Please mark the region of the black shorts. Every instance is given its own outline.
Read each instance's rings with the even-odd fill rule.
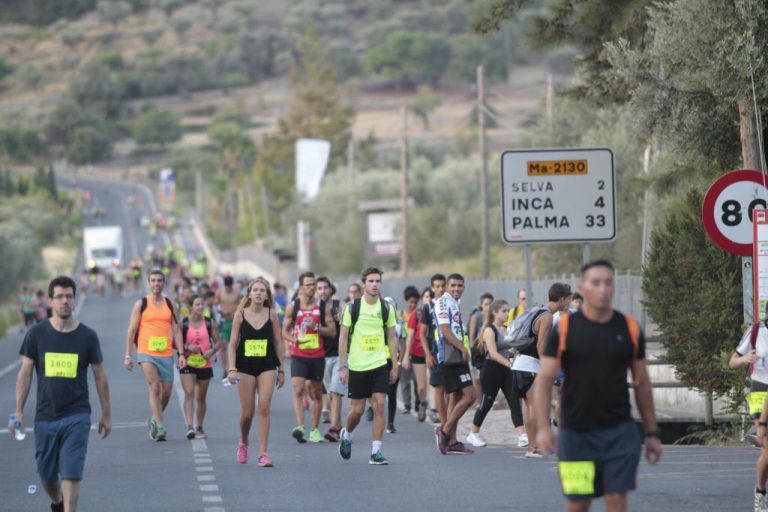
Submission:
[[[273,371],[277,370],[277,365],[255,364],[250,365],[238,365],[237,369],[239,373],[250,375],[257,378],[263,373],[269,371]]]
[[[178,371],[181,375],[188,374],[192,374],[196,375],[198,380],[210,380],[213,376],[213,368],[195,368],[190,366],[186,366]]]
[[[468,364],[453,366],[441,365],[444,393],[448,394],[456,392],[466,387],[472,386],[472,379],[470,369]]]
[[[602,496],[606,494],[623,493],[635,489],[637,470],[641,453],[642,436],[635,421],[629,421],[617,426],[601,429],[573,429],[564,427],[560,429],[558,448],[559,470],[563,492],[569,499],[576,500]],[[575,480],[567,481],[569,463],[578,476]],[[584,478],[585,469],[591,477]]]
[[[513,384],[519,397],[526,397],[535,380],[536,374],[531,372],[512,370],[513,378]]]
[[[411,364],[426,364],[426,360],[424,356],[418,356],[412,355],[411,354],[410,359]]]
[[[431,368],[429,368],[429,385],[433,387],[442,387],[443,383],[442,364],[436,364]]]
[[[749,392],[751,393],[755,392],[756,393],[760,393],[768,391],[768,385],[761,382],[752,380],[750,378],[750,383]],[[751,414],[751,418],[755,420],[759,419],[762,412],[762,407],[761,410],[758,412]],[[748,405],[749,403],[749,395],[748,397]]]
[[[296,356],[291,356],[291,378],[298,377],[313,381],[322,382],[325,370],[325,357],[313,358],[307,358]]]
[[[358,372],[350,370],[348,372],[349,377],[348,382],[348,397],[352,399],[363,399],[370,398],[373,393],[378,393],[387,394],[389,389],[389,372],[387,364],[371,370]]]

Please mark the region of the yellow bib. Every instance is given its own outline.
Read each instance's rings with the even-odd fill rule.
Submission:
[[[168,350],[168,337],[164,336],[154,336],[149,338],[148,343],[148,347],[150,351],[157,352],[162,352]]]
[[[319,349],[319,337],[317,333],[309,333],[299,337],[299,349],[304,350]]]
[[[207,360],[200,354],[196,353],[194,354],[190,354],[187,360],[187,364],[194,368],[201,368],[206,366]]]
[[[564,494],[569,495],[593,495],[595,490],[594,484],[595,476],[595,463],[592,461],[562,461],[558,463],[559,473]]]
[[[761,392],[750,392],[747,396],[748,403],[749,407],[749,415],[761,414],[763,409],[766,398],[767,392],[763,391]]]
[[[245,341],[244,350],[244,355],[247,357],[266,357],[267,345],[267,339],[250,339]]]
[[[73,378],[77,378],[77,371],[79,356],[78,354],[66,353],[49,353],[51,352],[45,354],[45,377],[52,377]]]

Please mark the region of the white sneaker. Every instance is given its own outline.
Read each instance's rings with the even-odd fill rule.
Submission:
[[[755,492],[754,495],[754,512],[764,512],[768,511],[768,507],[766,505],[766,496],[763,494]]]
[[[541,453],[537,450],[533,449],[528,449],[525,456],[526,458],[530,458],[541,459],[542,457]]]
[[[483,447],[487,445],[486,441],[482,437],[479,432],[477,433],[470,432],[466,439],[467,443],[471,444],[472,446],[479,447]]]
[[[523,447],[527,447],[529,444],[527,433],[522,433],[518,438],[517,442],[517,446],[521,448]]]

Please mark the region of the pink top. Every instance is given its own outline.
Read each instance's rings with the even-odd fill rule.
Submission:
[[[207,330],[205,322],[201,320],[200,326],[196,328],[192,327],[191,322],[190,323],[187,332],[185,344],[194,344],[200,346],[200,354],[195,355],[201,355],[211,350],[212,346],[211,347],[210,335]],[[188,365],[197,368],[212,368],[212,363],[210,359],[205,361],[204,366],[198,366],[194,361]],[[190,352],[185,350],[185,356],[189,362]]]

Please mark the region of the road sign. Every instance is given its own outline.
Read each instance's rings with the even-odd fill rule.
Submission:
[[[753,213],[753,231],[754,235],[753,254],[753,302],[754,306],[753,315],[753,319],[759,319],[764,317],[765,307],[768,302],[768,210],[762,209],[755,209]]]
[[[764,209],[768,207],[768,191],[764,184],[764,175],[758,171],[741,169],[729,172],[717,179],[710,187],[705,196],[702,207],[702,217],[705,230],[714,243],[727,252],[743,256],[753,256],[753,234],[752,215],[754,209]]]
[[[577,242],[610,241],[616,236],[615,182],[614,161],[612,150],[605,148],[509,150],[501,155],[502,221],[502,240],[508,244],[547,242]]]

